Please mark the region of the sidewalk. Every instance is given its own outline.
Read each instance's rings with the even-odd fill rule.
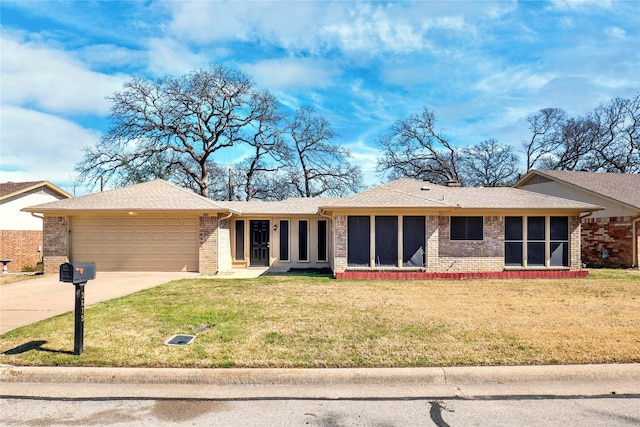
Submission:
[[[26,367],[0,366],[0,396],[76,398],[179,398],[202,399],[334,399],[401,398],[406,399],[426,397],[435,398],[462,398],[508,396],[535,397],[563,396],[596,397],[629,396],[640,398],[640,364],[572,365],[538,366],[363,369],[183,369],[111,368]]]

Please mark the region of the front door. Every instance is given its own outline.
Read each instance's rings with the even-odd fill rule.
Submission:
[[[251,232],[250,263],[251,266],[269,266],[269,220],[252,220],[250,223]]]

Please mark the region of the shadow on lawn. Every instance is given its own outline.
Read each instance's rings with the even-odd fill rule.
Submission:
[[[48,341],[43,341],[31,341],[4,352],[1,354],[8,355],[16,355],[25,353],[29,351],[33,350],[52,353],[64,354],[68,354],[72,355],[75,353],[71,351],[55,350],[42,347]]]

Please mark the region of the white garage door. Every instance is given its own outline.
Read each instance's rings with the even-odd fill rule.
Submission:
[[[71,226],[71,242],[72,262],[86,262],[95,261],[97,271],[198,271],[198,217],[136,217],[74,217]]]

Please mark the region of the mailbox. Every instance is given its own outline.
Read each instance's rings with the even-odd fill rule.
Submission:
[[[65,263],[60,265],[59,276],[60,282],[72,283],[76,284],[85,283],[89,280],[95,279],[96,275],[96,267],[95,262],[89,262],[87,263]]]

